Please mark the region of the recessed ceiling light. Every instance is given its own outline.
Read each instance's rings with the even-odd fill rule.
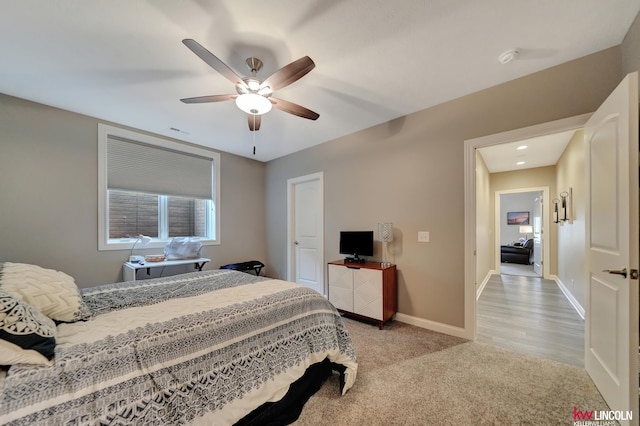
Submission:
[[[523,145],[518,147],[517,146],[517,150],[523,150],[528,148],[528,146],[527,145]]]
[[[500,55],[498,59],[502,64],[506,64],[512,61],[518,57],[520,53],[519,49],[515,48],[514,49],[510,49],[504,52]]]
[[[524,161],[520,161],[515,164],[519,165],[523,165],[526,163]]]

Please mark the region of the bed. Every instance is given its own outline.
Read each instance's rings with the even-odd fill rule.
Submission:
[[[357,371],[357,361],[351,340],[339,314],[326,299],[311,289],[289,282],[261,277],[231,270],[203,271],[156,279],[112,284],[79,290],[73,285],[67,285],[66,295],[51,297],[52,291],[46,291],[45,303],[24,291],[25,273],[13,264],[0,264],[0,302],[5,309],[0,316],[0,359],[9,357],[0,379],[0,424],[15,425],[52,424],[58,425],[115,424],[201,424],[205,425],[289,423],[295,420],[305,402],[330,374],[339,374],[340,388],[335,391],[344,394],[354,383]],[[11,318],[19,316],[15,311],[31,317],[10,327]],[[60,304],[63,299],[63,315],[51,313],[52,305]],[[45,278],[38,276],[36,280],[28,279],[27,287],[41,285]],[[21,328],[32,340],[9,334]],[[7,347],[18,351],[10,358]]]

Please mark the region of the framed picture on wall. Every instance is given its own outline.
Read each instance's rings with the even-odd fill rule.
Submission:
[[[510,225],[528,225],[529,223],[529,212],[507,212],[507,224]]]

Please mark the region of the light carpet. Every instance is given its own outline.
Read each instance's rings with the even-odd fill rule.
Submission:
[[[609,409],[584,369],[553,361],[545,360],[434,332],[395,321],[378,330],[376,326],[344,319],[354,342],[359,364],[358,376],[354,387],[344,396],[339,396],[337,378],[335,373],[306,404],[296,425],[461,425],[496,424],[503,425],[526,424],[549,425],[573,424],[574,410],[607,410]]]

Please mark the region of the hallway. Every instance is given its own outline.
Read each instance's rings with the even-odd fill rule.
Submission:
[[[584,367],[584,322],[567,300],[554,281],[540,278],[510,275],[492,275],[477,302],[477,341],[532,355],[541,358],[549,359],[581,367]]]

